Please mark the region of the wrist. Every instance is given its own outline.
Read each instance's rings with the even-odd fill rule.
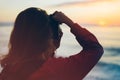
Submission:
[[[64,23],[70,27],[72,27],[74,23],[72,20],[69,20]]]

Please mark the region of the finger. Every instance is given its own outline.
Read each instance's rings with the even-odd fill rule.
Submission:
[[[55,11],[53,14],[54,15],[63,13],[60,11]]]
[[[56,11],[52,14],[54,15],[58,13],[58,11]]]

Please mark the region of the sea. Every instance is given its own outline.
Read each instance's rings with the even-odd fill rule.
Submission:
[[[104,49],[104,53],[100,60],[95,66],[88,74],[83,80],[120,80],[120,26],[101,26],[87,25],[83,25],[81,26],[87,29],[94,34],[97,38],[99,42],[100,42]],[[81,51],[82,49],[82,48],[77,42],[75,39],[74,35],[70,33],[70,31],[69,27],[63,24],[63,25],[59,26],[62,28],[64,34],[62,39],[60,48],[56,51],[56,57],[69,57],[70,55],[74,55]],[[13,25],[9,25],[5,26],[3,25],[1,26],[0,27],[0,59],[2,59],[2,56],[6,55],[8,52],[8,44],[11,32],[13,28]],[[1,66],[0,68],[0,72],[2,70]]]

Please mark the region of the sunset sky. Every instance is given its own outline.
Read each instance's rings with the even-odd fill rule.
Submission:
[[[64,12],[67,15],[73,20],[76,22],[83,24],[90,24],[105,25],[120,25],[120,0],[0,0],[0,22],[14,22],[15,19],[18,13],[25,9],[29,7],[38,7],[44,9],[48,12],[48,14],[52,13],[57,10],[60,11]]]

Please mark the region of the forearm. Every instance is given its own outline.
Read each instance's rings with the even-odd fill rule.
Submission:
[[[102,48],[95,36],[90,32],[84,28],[83,28],[77,24],[76,23],[73,23],[69,24],[69,25],[71,29],[71,32],[75,35],[77,40],[79,43],[83,48],[84,49],[89,49],[96,48],[100,48],[101,47]]]

